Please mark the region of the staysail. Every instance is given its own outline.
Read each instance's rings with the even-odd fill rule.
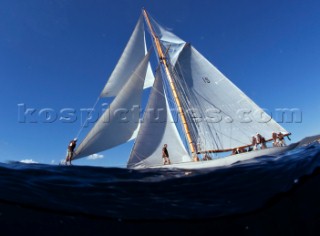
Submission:
[[[99,97],[109,97],[116,96],[127,81],[130,76],[137,67],[139,63],[144,57],[147,52],[146,45],[144,28],[142,15],[141,15],[129,40],[117,64]],[[147,88],[152,86],[154,78],[150,64],[148,62],[148,68],[144,88]]]
[[[109,149],[126,142],[131,138],[138,126],[140,117],[140,107],[144,81],[146,76],[150,53],[148,53],[143,59],[127,81],[124,87],[120,90],[118,94],[110,105],[109,109],[106,110],[76,150],[75,160],[76,159]]]
[[[190,157],[183,144],[179,135],[171,114],[166,95],[165,95],[160,71],[158,69],[156,76],[155,82],[144,114],[143,121],[129,159],[127,166],[130,167],[147,167],[161,165],[163,164],[162,155],[162,149],[164,144],[167,144],[171,163],[178,163],[187,161],[191,161]]]

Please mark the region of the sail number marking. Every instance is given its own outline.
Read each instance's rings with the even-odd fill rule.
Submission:
[[[210,81],[208,77],[202,77],[203,81],[206,83],[210,83]]]

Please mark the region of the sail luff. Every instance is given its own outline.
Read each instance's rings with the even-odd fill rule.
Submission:
[[[170,87],[172,91],[173,96],[177,106],[179,116],[180,116],[185,133],[191,153],[195,155],[196,149],[195,151],[194,143],[191,137],[190,131],[187,123],[185,115],[182,108],[181,103],[178,97],[174,83],[168,65],[168,61],[167,61],[162,49],[159,38],[157,36],[154,31],[147,13],[145,9],[143,9],[143,13],[145,17],[145,19],[149,28],[156,47],[160,62],[161,62],[165,70],[165,72],[169,81]]]
[[[129,40],[124,50],[108,80],[101,92],[100,97],[113,97],[117,95],[125,84],[130,75],[135,69],[138,65],[139,62],[143,59],[147,52],[146,46],[144,25],[143,22],[143,16],[141,15]],[[147,77],[145,81],[144,88],[152,87],[153,81],[153,74],[149,63]]]
[[[156,78],[149,97],[148,103],[145,110],[137,138],[131,151],[129,159],[127,163],[127,168],[135,168],[142,167],[159,166],[163,164],[162,155],[162,149],[164,144],[168,144],[168,148],[170,157],[171,164],[192,161],[181,139],[171,113],[167,97],[164,88],[162,76],[159,67],[156,73]]]

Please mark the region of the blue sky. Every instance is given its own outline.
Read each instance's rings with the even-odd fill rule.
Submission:
[[[57,122],[45,123],[40,113],[41,109],[49,108],[56,112],[59,119],[61,109],[66,108],[78,109],[91,107],[101,91],[130,36],[143,7],[161,24],[167,27],[184,40],[189,42],[260,106],[273,113],[279,108],[297,109],[302,115],[302,120],[280,123],[284,128],[293,133],[291,141],[297,141],[306,136],[320,133],[319,121],[320,109],[319,77],[320,73],[320,1],[283,1],[279,0],[261,1],[252,0],[200,1],[183,0],[141,1],[126,0],[112,1],[82,1],[78,0],[62,1],[52,1],[32,0],[28,1],[2,0],[0,11],[0,102],[1,112],[0,135],[0,162],[11,160],[19,161],[28,159],[41,163],[57,163],[64,158],[68,142],[78,133],[81,124],[79,118],[72,123]],[[82,159],[78,164],[123,166],[126,162],[132,142],[101,154],[105,157],[95,160]],[[29,108],[35,109],[35,113],[24,121],[20,112]],[[37,122],[28,122],[35,117]]]

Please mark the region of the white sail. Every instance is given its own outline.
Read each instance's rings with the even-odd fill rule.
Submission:
[[[165,29],[160,25],[152,18],[150,17],[154,31],[155,31],[161,42],[164,47],[164,49],[167,53],[166,57],[168,57],[168,55],[173,66],[174,65],[176,61],[178,56],[182,50],[186,42],[171,32]]]
[[[147,68],[150,55],[149,52],[143,59],[132,75],[127,81],[124,87],[123,87],[110,105],[109,109],[106,110],[76,150],[76,155],[74,159],[76,159],[109,149],[126,142],[131,139],[139,124],[140,107],[144,81],[147,72]]]
[[[103,90],[100,95],[102,97],[109,97],[116,96],[127,81],[130,76],[137,67],[139,63],[144,57],[147,52],[146,47],[144,28],[143,21],[143,17],[141,16],[138,21],[134,30],[116,66],[108,80]],[[148,65],[148,71],[145,82],[144,87],[145,88],[151,87],[154,81],[154,77],[149,63]]]
[[[238,147],[250,145],[252,136],[259,133],[267,139],[271,138],[272,132],[281,132],[288,135],[288,132],[278,124],[194,48],[178,37],[158,24],[144,12],[147,24],[152,26],[150,30],[158,55],[159,66],[155,81],[149,62],[150,53],[146,54],[146,44],[142,17],[141,16],[130,39],[120,59],[111,75],[100,96],[105,97],[116,96],[107,111],[106,110],[76,150],[74,159],[76,159],[103,151],[127,142],[136,138],[127,164],[129,168],[163,167],[162,151],[163,145],[167,144],[172,167],[193,168],[202,168],[194,162],[191,162],[191,156],[183,144],[183,140],[189,144],[189,152],[196,145],[196,151],[216,150],[220,152],[227,151]],[[140,107],[143,89],[152,85],[154,83],[142,121],[140,119]],[[183,122],[181,136],[175,122]],[[229,164],[237,160],[239,160],[226,157]],[[251,152],[249,159],[260,155]],[[215,166],[215,164],[209,164],[208,166]],[[173,110],[178,107],[177,112]]]
[[[136,168],[143,167],[149,167],[163,164],[162,155],[162,149],[164,144],[167,144],[171,163],[179,163],[191,160],[182,142],[172,117],[163,87],[162,79],[158,71],[156,78],[143,119],[143,121],[129,159],[127,166]]]
[[[288,133],[238,88],[229,80],[215,67],[195,49],[189,44],[184,47],[180,54],[175,67],[176,79],[175,79],[181,95],[185,109],[189,111],[188,115],[189,121],[196,125],[193,130],[194,140],[200,143],[201,149],[213,150],[222,149],[228,149],[250,144],[252,135],[259,133],[266,138],[271,138],[272,131],[279,132]]]

